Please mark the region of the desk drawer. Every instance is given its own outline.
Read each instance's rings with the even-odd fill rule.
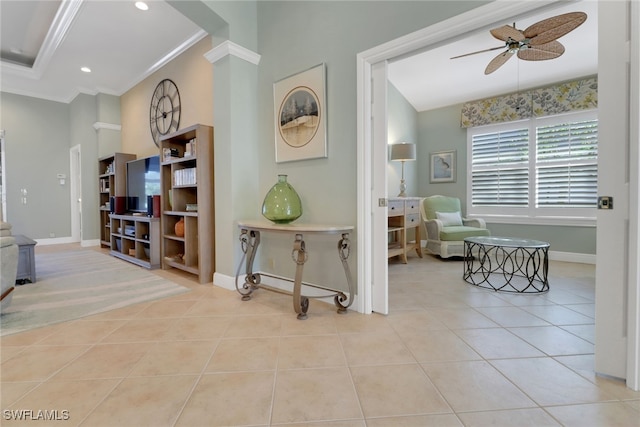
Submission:
[[[420,200],[407,200],[405,209],[407,214],[420,213]]]
[[[404,200],[389,200],[388,205],[388,217],[404,215]]]
[[[410,214],[407,214],[405,218],[405,227],[408,228],[415,227],[419,225],[420,221],[420,214],[418,213],[414,213]]]

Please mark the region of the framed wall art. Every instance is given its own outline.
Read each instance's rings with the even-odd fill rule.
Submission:
[[[456,150],[448,151],[435,152],[430,154],[430,183],[441,183],[456,182]]]
[[[326,99],[325,76],[325,64],[323,63],[310,69],[288,77],[274,83],[274,98],[276,157],[276,163],[327,157],[326,124]]]

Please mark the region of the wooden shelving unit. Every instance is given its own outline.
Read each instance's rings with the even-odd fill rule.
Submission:
[[[121,215],[111,214],[111,255],[133,263],[142,267],[152,269],[160,267],[160,248],[158,244],[160,236],[160,218],[134,215]]]
[[[112,196],[126,196],[126,162],[137,159],[135,154],[119,153],[114,154],[100,158],[98,161],[98,180],[99,202],[99,223],[100,243],[101,247],[111,247],[111,222],[109,216],[111,210],[109,204]]]
[[[214,223],[213,148],[213,127],[197,124],[168,135],[161,139],[160,146],[162,197],[162,224],[161,228],[162,264],[164,269],[177,268],[198,276],[200,283],[212,282],[215,258]],[[175,230],[176,224],[184,218],[184,236],[177,236]]]

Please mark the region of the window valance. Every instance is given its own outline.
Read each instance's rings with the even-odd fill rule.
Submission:
[[[507,95],[469,102],[463,105],[461,116],[461,127],[465,128],[538,117],[558,114],[572,111],[593,109],[597,108],[597,77],[583,79]]]

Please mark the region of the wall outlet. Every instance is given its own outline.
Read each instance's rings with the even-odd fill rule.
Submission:
[[[269,270],[274,271],[275,269],[275,259],[273,258],[268,258],[267,261],[268,266]]]
[[[49,237],[51,238],[55,238],[55,233],[51,232],[50,234],[49,232]]]

